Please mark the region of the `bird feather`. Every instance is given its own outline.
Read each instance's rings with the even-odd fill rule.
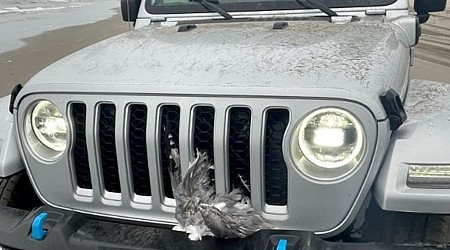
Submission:
[[[273,226],[260,217],[251,206],[250,198],[246,197],[241,189],[234,189],[230,192],[225,194],[217,194],[210,178],[210,170],[214,168],[210,163],[206,152],[196,151],[196,157],[189,165],[187,172],[183,178],[181,176],[181,167],[178,149],[171,146],[175,144],[170,137],[171,145],[170,158],[173,160],[169,170],[176,206],[175,217],[179,224],[175,229],[184,231],[189,234],[190,240],[201,240],[203,236],[214,236],[224,238],[244,238],[256,232],[261,229],[273,228]]]

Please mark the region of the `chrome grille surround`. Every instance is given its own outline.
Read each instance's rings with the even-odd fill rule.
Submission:
[[[222,97],[168,96],[164,95],[150,96],[51,94],[27,95],[20,102],[20,107],[16,117],[22,149],[33,184],[39,195],[48,205],[97,215],[141,221],[169,224],[174,224],[174,201],[164,195],[160,165],[160,137],[160,110],[163,105],[176,105],[180,107],[180,119],[179,142],[181,161],[185,171],[194,154],[193,137],[194,108],[200,106],[212,106],[215,111],[214,143],[215,181],[217,192],[224,192],[229,190],[227,139],[229,119],[229,110],[234,107],[243,107],[251,109],[250,150],[250,178],[252,203],[254,208],[279,228],[290,229],[299,229],[318,232],[327,232],[338,227],[349,218],[349,214],[357,200],[361,199],[360,192],[369,171],[379,135],[379,129],[372,113],[360,104],[342,100],[324,100],[292,98],[237,97],[227,96]],[[289,157],[289,147],[291,135],[299,121],[310,112],[321,107],[341,107],[356,115],[362,121],[367,137],[367,150],[359,167],[343,179],[325,184],[309,179],[301,174],[294,166]],[[57,161],[45,162],[33,155],[24,139],[24,125],[27,107],[39,99],[48,99],[57,105],[65,117],[69,117],[69,147]],[[288,174],[288,194],[286,206],[275,206],[266,204],[264,198],[264,128],[267,110],[279,108],[289,110],[290,120],[284,136],[283,152]],[[147,131],[146,135],[150,182],[152,196],[140,196],[132,192],[132,176],[126,131],[129,123],[129,106],[135,104],[143,104],[147,106]],[[99,135],[96,129],[99,125],[99,108],[100,104],[114,104],[116,109],[115,124],[115,142],[121,193],[107,192],[102,181]],[[76,184],[76,174],[73,167],[75,160],[72,155],[75,140],[70,112],[72,103],[84,103],[86,107],[86,144],[92,182],[92,189],[79,188]]]

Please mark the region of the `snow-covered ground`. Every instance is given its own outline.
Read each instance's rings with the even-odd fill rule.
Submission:
[[[0,0],[0,53],[19,48],[25,44],[22,40],[29,37],[35,36],[44,32],[70,26],[81,25],[109,18],[118,11],[115,10],[120,6],[120,0]]]

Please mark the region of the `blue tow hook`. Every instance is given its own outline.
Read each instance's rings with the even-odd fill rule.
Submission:
[[[288,242],[288,240],[286,239],[280,239],[278,242],[276,250],[287,250]]]
[[[32,238],[38,241],[42,241],[45,238],[47,234],[47,230],[44,229],[43,226],[48,216],[48,213],[44,212],[42,212],[33,220],[31,228],[31,234]]]

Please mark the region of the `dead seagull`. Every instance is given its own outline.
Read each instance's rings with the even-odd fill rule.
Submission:
[[[189,238],[194,241],[201,240],[203,236],[213,236],[223,238],[244,238],[256,232],[261,229],[268,229],[273,227],[257,215],[252,207],[249,198],[245,196],[240,189],[235,189],[227,194],[217,194],[209,176],[210,171],[214,167],[209,163],[207,153],[198,151],[195,160],[190,164],[186,175],[182,179],[179,153],[170,135],[169,137],[171,146],[170,158],[173,160],[169,170],[171,180],[171,184],[176,205],[175,217],[179,224],[172,229],[189,233]]]

